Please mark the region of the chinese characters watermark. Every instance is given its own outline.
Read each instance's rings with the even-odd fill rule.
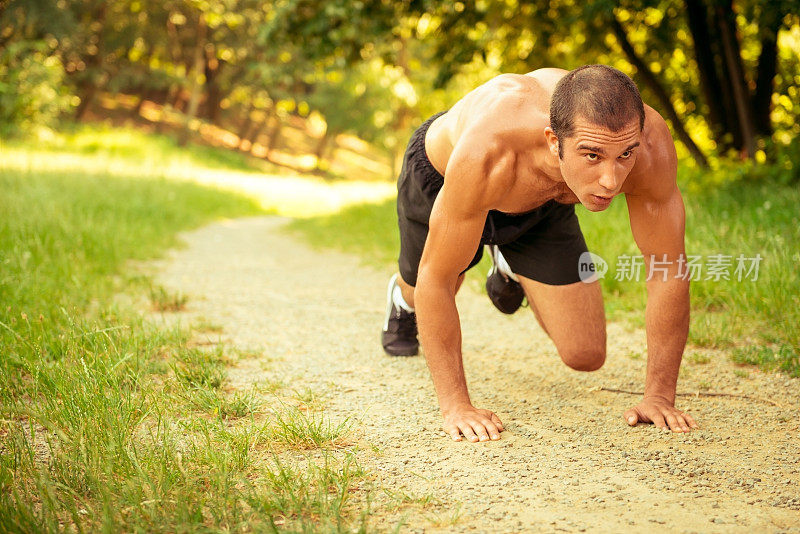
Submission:
[[[614,280],[621,281],[659,280],[666,281],[671,278],[692,281],[758,281],[759,267],[764,258],[759,254],[748,256],[744,254],[732,255],[719,253],[706,255],[682,255],[671,260],[666,254],[660,256],[650,255],[646,258],[641,255],[618,255],[613,274]],[[609,264],[599,255],[585,251],[579,258],[578,271],[580,279],[586,283],[605,277],[609,270]]]

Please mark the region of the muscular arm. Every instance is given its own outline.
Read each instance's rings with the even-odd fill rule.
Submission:
[[[684,209],[682,199],[676,187],[668,199],[660,202],[632,199],[628,201],[632,227],[636,241],[645,258],[648,298],[646,309],[646,322],[648,353],[648,360],[645,396],[657,396],[674,403],[678,372],[688,333],[689,319],[689,282],[678,277],[678,261],[684,254]]]
[[[443,413],[470,404],[462,362],[460,322],[455,302],[456,288],[460,272],[466,268],[477,250],[486,213],[468,214],[458,213],[444,190],[435,203],[430,222],[430,230],[420,265],[414,297],[420,338]]]
[[[455,147],[447,166],[444,185],[434,204],[429,223],[429,232],[421,260],[414,297],[420,338],[438,397],[446,431],[456,440],[461,434],[473,441],[499,438],[502,424],[497,416],[487,410],[474,409],[470,401],[463,366],[461,347],[461,332],[455,298],[459,274],[466,269],[477,250],[495,185],[493,177],[507,175],[510,157],[497,148],[471,146],[467,141]],[[469,140],[477,136],[464,136]]]
[[[651,166],[652,171],[647,178],[649,186],[636,193],[626,195],[633,236],[645,259],[648,298],[646,309],[646,323],[648,356],[644,398],[641,404],[624,414],[630,425],[639,421],[652,422],[663,428],[668,427],[676,431],[686,431],[697,426],[689,415],[674,409],[678,373],[687,338],[689,325],[689,281],[679,276],[679,260],[684,258],[685,211],[681,195],[675,182],[677,165],[671,138],[667,142],[670,147],[656,160],[658,164]]]

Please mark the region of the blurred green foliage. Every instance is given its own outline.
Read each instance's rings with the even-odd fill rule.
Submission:
[[[752,159],[759,163],[781,160],[800,132],[800,0],[656,0],[531,2],[475,0],[444,2],[432,0],[276,0],[268,3],[255,0],[8,0],[0,3],[0,57],[16,58],[15,43],[41,43],[31,59],[14,68],[49,73],[43,84],[72,95],[76,114],[82,118],[101,94],[135,96],[135,114],[147,100],[181,114],[187,129],[196,117],[238,133],[241,139],[271,147],[280,144],[281,125],[292,119],[310,119],[310,134],[317,139],[318,164],[323,167],[338,133],[352,133],[385,150],[396,161],[412,128],[427,117],[449,107],[469,90],[501,72],[525,72],[552,65],[569,69],[588,63],[608,63],[630,74],[639,84],[645,100],[669,120],[685,161],[714,167],[719,159]],[[25,120],[47,124],[49,114]],[[10,113],[4,110],[0,122],[11,125]],[[61,68],[64,78],[57,78],[54,71]]]
[[[40,41],[21,41],[11,43],[0,51],[0,135],[5,136],[18,133],[32,133],[37,127],[54,125],[61,113],[69,109],[70,98],[64,85],[65,72],[58,57],[49,53],[46,45]]]

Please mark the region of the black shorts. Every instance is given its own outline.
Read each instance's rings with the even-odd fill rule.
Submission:
[[[533,210],[522,214],[512,215],[493,210],[488,213],[480,244],[466,271],[481,260],[484,245],[497,245],[514,273],[549,285],[564,285],[580,281],[579,272],[579,257],[588,250],[573,205],[560,204],[552,200]],[[398,184],[397,209],[401,243],[399,259],[400,273],[404,281],[412,286],[416,285],[419,264],[428,233],[428,224],[434,201],[445,179],[432,165],[425,151],[425,135],[429,126],[442,112],[425,121],[413,134],[406,151]]]

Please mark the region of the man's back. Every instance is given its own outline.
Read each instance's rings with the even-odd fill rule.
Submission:
[[[499,75],[467,94],[446,113],[432,124],[426,137],[426,151],[434,167],[443,175],[447,176],[446,169],[457,144],[466,144],[472,154],[484,154],[495,151],[496,160],[511,155],[515,160],[513,176],[501,185],[510,190],[511,201],[508,206],[496,206],[506,212],[522,212],[533,208],[560,193],[567,193],[563,187],[554,188],[554,182],[546,176],[558,170],[547,164],[545,156],[547,145],[542,132],[549,123],[549,103],[555,84],[568,72],[561,69],[540,69],[524,75],[508,74]],[[484,165],[491,167],[496,163],[490,155]],[[527,206],[520,205],[520,199],[527,199]]]
[[[460,145],[486,168],[488,195],[492,196],[495,188],[506,191],[491,208],[510,213],[521,213],[537,207],[552,199],[565,204],[579,203],[579,199],[564,182],[557,160],[552,157],[543,131],[550,124],[550,101],[557,83],[569,71],[553,68],[542,68],[524,75],[502,74],[492,79],[467,94],[446,113],[432,123],[426,136],[425,149],[432,164],[445,178],[458,179],[447,172],[454,151]],[[656,145],[672,146],[671,138],[662,117],[649,106],[645,106],[646,120],[636,164],[620,192],[629,193],[635,189],[642,169],[652,164],[650,149],[654,141]],[[511,171],[504,173],[492,173],[491,169],[508,157],[514,160]]]

